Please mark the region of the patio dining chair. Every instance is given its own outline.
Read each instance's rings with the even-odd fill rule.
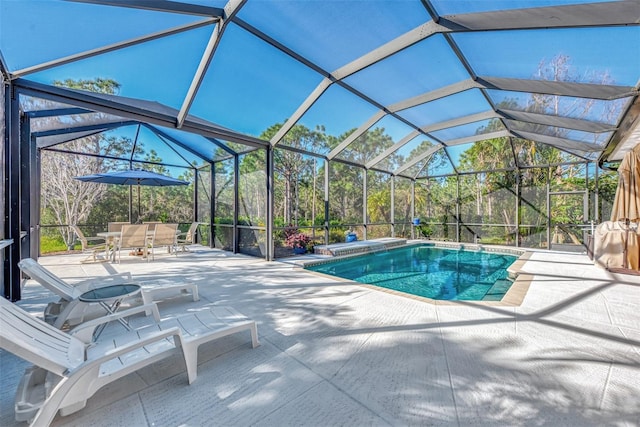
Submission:
[[[199,345],[242,331],[250,331],[253,348],[259,345],[255,322],[226,307],[218,307],[157,322],[120,334],[111,334],[106,338],[92,341],[94,329],[108,322],[150,309],[160,318],[156,305],[138,307],[88,322],[69,333],[61,331],[33,316],[4,298],[0,298],[0,347],[33,364],[26,369],[15,395],[15,420],[20,421],[29,421],[32,426],[49,426],[58,412],[62,417],[83,409],[88,399],[104,386],[144,367],[174,355],[181,355],[185,362],[189,384],[197,378],[197,354]]]
[[[120,232],[122,228],[122,226],[126,224],[130,224],[130,222],[126,221],[128,222],[108,222],[107,227],[107,231],[110,232]]]
[[[81,248],[83,253],[91,255],[81,262],[88,262],[89,260],[98,261],[98,254],[102,252],[106,255],[101,259],[99,261],[108,261],[107,252],[107,243],[105,238],[101,237],[86,237],[79,227],[76,225],[71,225],[70,227],[73,231],[77,237],[81,244]]]
[[[154,231],[157,224],[162,224],[162,222],[160,221],[144,221],[141,223],[146,224],[150,225],[149,226],[148,230],[150,231]]]
[[[155,230],[151,239],[150,251],[152,259],[155,259],[155,249],[161,247],[166,246],[169,253],[173,252],[177,255],[177,230],[178,224],[168,224],[160,223],[155,225]]]
[[[121,263],[121,254],[123,249],[142,250],[142,257],[149,261],[148,254],[148,249],[147,247],[149,243],[148,228],[148,224],[123,224],[120,237],[116,241],[118,257],[118,263]]]

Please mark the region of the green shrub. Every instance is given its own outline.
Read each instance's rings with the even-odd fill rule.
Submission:
[[[420,225],[416,227],[418,229],[422,236],[428,238],[434,235],[434,228],[431,223],[426,223]]]
[[[348,229],[348,227],[337,228],[333,227],[331,229],[330,227],[329,238],[329,242],[327,243],[338,243],[345,242],[345,234]]]
[[[485,244],[500,245],[505,245],[505,238],[495,237],[489,237],[485,238],[481,238],[481,243]]]

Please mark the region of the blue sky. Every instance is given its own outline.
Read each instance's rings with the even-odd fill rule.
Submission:
[[[289,117],[322,80],[320,75],[232,23],[227,29],[190,113],[218,124],[256,136],[268,127]],[[427,21],[429,17],[418,1],[264,1],[248,0],[239,17],[292,48],[330,72]],[[203,19],[199,17],[58,1],[0,0],[0,48],[12,71],[53,59]],[[453,38],[479,76],[531,78],[539,63],[559,54],[569,55],[577,81],[587,81],[595,75],[606,72],[616,84],[634,86],[640,74],[640,32],[638,26],[601,29],[491,32],[454,34]],[[209,26],[30,75],[26,78],[46,83],[59,79],[113,78],[122,85],[120,95],[157,101],[179,109],[213,29]],[[346,79],[348,84],[386,105],[466,79],[468,75],[442,36],[436,35]],[[300,122],[310,127],[325,125],[329,133],[336,136],[358,126],[374,114],[376,108],[333,84]],[[460,105],[453,102],[462,97],[469,98],[464,108],[474,112],[485,111],[490,107],[482,97],[466,94],[438,101],[438,108],[420,107],[402,112],[405,117],[419,118],[426,125],[460,113]],[[443,14],[572,3],[577,1],[437,1],[432,4]],[[386,127],[396,141],[405,136],[406,126],[387,121]],[[602,69],[603,57],[607,58],[606,69]]]

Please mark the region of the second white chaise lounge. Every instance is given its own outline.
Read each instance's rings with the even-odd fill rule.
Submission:
[[[91,279],[74,284],[70,284],[54,274],[36,261],[28,257],[20,261],[18,265],[22,272],[60,297],[60,301],[49,303],[44,313],[45,321],[59,328],[70,327],[89,319],[104,315],[104,310],[96,310],[92,304],[84,303],[78,299],[84,293],[91,290],[123,283],[135,283],[129,272],[116,275],[109,275]],[[196,284],[190,283],[154,286],[148,285],[142,285],[141,295],[143,304],[147,304],[177,293],[190,292],[194,301],[199,301],[198,288]]]

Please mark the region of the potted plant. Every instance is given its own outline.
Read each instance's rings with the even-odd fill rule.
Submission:
[[[311,238],[307,235],[303,233],[298,232],[289,234],[286,238],[286,246],[293,248],[293,252],[297,254],[302,254],[306,253],[311,243]]]

